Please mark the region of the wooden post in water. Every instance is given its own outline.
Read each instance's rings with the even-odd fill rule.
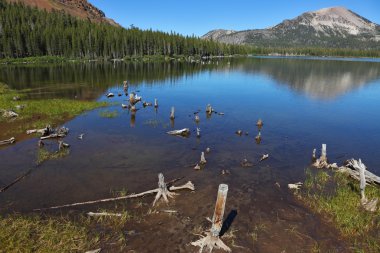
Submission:
[[[223,223],[223,218],[225,209],[225,205],[227,196],[228,189],[228,185],[224,184],[220,184],[218,189],[218,193],[214,212],[212,220],[211,234],[216,237],[219,236]]]
[[[206,232],[206,236],[203,237],[197,241],[190,243],[194,246],[200,247],[199,253],[203,252],[203,249],[206,248],[208,252],[212,252],[213,248],[220,249],[225,250],[223,251],[231,252],[231,249],[226,245],[224,243],[219,237],[223,223],[223,219],[228,189],[228,185],[224,184],[220,184],[218,189],[218,193],[214,212],[212,220],[212,226],[210,232]]]
[[[158,102],[156,98],[154,100],[154,107],[157,108],[158,108]]]

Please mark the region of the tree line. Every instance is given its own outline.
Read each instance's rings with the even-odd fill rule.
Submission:
[[[54,11],[50,12],[27,6],[21,3],[8,3],[4,0],[0,0],[0,58],[15,58],[39,56],[61,56],[73,58],[122,58],[128,56],[161,55],[167,56],[180,55],[218,55],[247,54],[247,48],[239,45],[229,45],[216,42],[203,40],[194,36],[183,36],[173,32],[168,33],[150,30],[142,30],[133,26],[128,29],[117,27],[104,23],[94,23],[87,20],[82,20],[60,11]]]

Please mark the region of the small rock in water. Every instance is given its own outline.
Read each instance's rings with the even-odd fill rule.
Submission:
[[[243,131],[241,130],[237,130],[235,133],[240,136],[242,135]]]
[[[221,172],[222,175],[230,175],[230,171],[228,170],[224,170],[224,168]]]
[[[84,135],[83,133],[79,135],[78,138],[78,139],[82,140]]]
[[[210,153],[211,149],[208,147],[207,146],[205,153],[206,151],[206,154]]]
[[[109,93],[105,96],[107,96],[107,98],[114,97],[114,94],[113,93]]]

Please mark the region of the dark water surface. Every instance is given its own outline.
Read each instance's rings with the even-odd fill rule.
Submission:
[[[310,164],[312,150],[326,143],[329,160],[340,164],[348,158],[361,158],[370,171],[380,174],[380,62],[273,58],[246,58],[200,63],[132,63],[102,64],[98,63],[43,66],[13,66],[0,68],[0,79],[14,89],[28,89],[28,95],[33,98],[60,97],[83,99],[97,99],[111,102],[110,106],[85,113],[66,123],[71,132],[64,140],[71,144],[70,155],[62,159],[49,161],[37,166],[27,178],[0,195],[0,212],[15,211],[28,212],[36,208],[108,197],[111,190],[129,189],[130,193],[153,189],[157,183],[157,173],[162,172],[168,180],[182,176],[193,181],[197,189],[195,193],[183,192],[172,205],[194,221],[199,223],[212,214],[218,183],[229,183],[226,212],[237,210],[238,214],[233,225],[237,237],[235,241],[244,248],[235,252],[280,252],[285,249],[290,252],[308,252],[315,244],[338,251],[346,252],[335,232],[295,201],[287,189],[287,184],[303,180],[305,168]],[[0,150],[0,186],[4,185],[35,164],[37,153],[37,137]],[[122,93],[122,80],[129,80],[131,84],[129,91],[137,91],[144,101],[153,102],[157,97],[160,108],[136,106],[140,109],[133,118],[129,111],[121,108],[121,103],[126,103],[127,96],[105,98],[107,92]],[[169,236],[175,245],[188,243],[189,237],[178,236],[178,231],[158,231],[155,236]],[[209,146],[212,152],[206,156],[208,163],[203,171],[194,171],[190,165],[199,161],[200,155]],[[186,128],[193,130],[191,136],[186,139],[167,135],[166,130]],[[256,120],[263,118],[262,141],[258,146],[254,139],[257,133]],[[201,138],[196,138],[194,114],[199,109]],[[210,103],[217,112],[225,112],[224,116],[215,114],[206,118],[205,107]],[[99,115],[106,110],[119,112],[116,118],[104,118]],[[246,157],[256,165],[251,168],[241,168],[240,161]],[[251,234],[262,225],[262,231],[258,231],[259,242],[252,241]],[[176,118],[173,124],[169,119],[171,105],[175,107]],[[178,229],[191,230],[195,224],[181,224]],[[234,134],[239,129],[249,132],[248,137]],[[259,163],[260,156],[269,153],[270,159]],[[221,169],[228,169],[232,174],[221,176]],[[55,140],[47,142],[48,147],[56,148]],[[137,239],[130,244],[138,249],[140,244]],[[83,140],[76,139],[80,133],[86,133]],[[154,251],[155,243],[152,235],[151,246]],[[187,251],[185,246],[176,250]],[[288,231],[298,231],[294,236]],[[149,197],[143,200],[150,203]]]

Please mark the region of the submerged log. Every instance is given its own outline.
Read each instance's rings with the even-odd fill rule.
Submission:
[[[32,169],[29,169],[29,170],[20,176],[18,177],[9,184],[1,188],[0,187],[0,192],[4,192],[5,191],[14,185],[25,177],[31,173]]]
[[[13,144],[15,142],[15,138],[13,137],[9,138],[11,139],[0,141],[0,145],[4,145]]]
[[[180,136],[184,137],[188,137],[190,135],[190,131],[189,128],[184,128],[184,129],[169,131],[168,130],[167,134],[172,135]]]
[[[231,249],[226,245],[224,243],[220,238],[220,233],[223,223],[223,218],[225,210],[225,206],[228,190],[228,185],[224,184],[220,184],[218,189],[218,193],[213,216],[211,223],[212,222],[211,230],[209,232],[205,232],[205,236],[201,236],[203,237],[197,241],[191,243],[193,246],[200,247],[200,253],[203,252],[204,247],[211,253],[214,248],[223,250],[231,253]]]
[[[136,194],[132,194],[125,196],[110,198],[103,199],[91,201],[81,202],[76,203],[57,206],[50,207],[48,208],[44,208],[34,209],[34,211],[38,211],[54,209],[58,209],[68,207],[102,203],[121,200],[133,198],[140,197],[150,194],[156,193],[156,196],[152,206],[154,206],[158,200],[162,197],[168,202],[168,197],[172,197],[177,194],[170,191],[186,189],[193,191],[195,190],[194,184],[190,181],[185,184],[181,186],[174,186],[171,184],[178,180],[178,179],[170,181],[169,183],[165,183],[163,174],[159,172],[158,178],[159,176],[158,188],[140,193]]]

